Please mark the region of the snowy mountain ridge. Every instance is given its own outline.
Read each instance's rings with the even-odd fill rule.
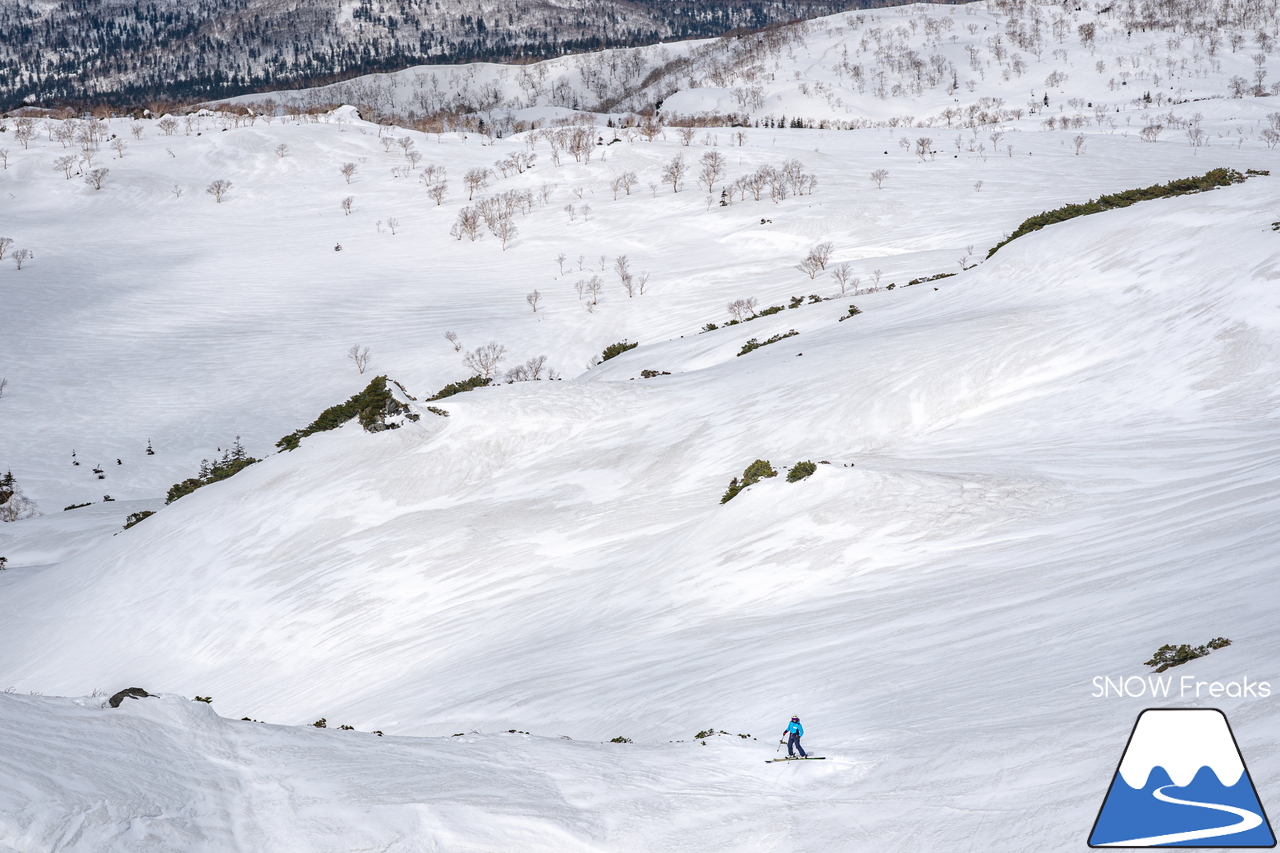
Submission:
[[[615,114],[652,112],[715,124],[729,117],[740,123],[802,122],[804,126],[836,128],[915,126],[946,130],[989,126],[1035,117],[1047,126],[1096,127],[1137,133],[1141,128],[1115,117],[1121,110],[1145,109],[1155,125],[1163,105],[1215,98],[1274,95],[1280,80],[1269,80],[1277,21],[1261,8],[1193,5],[1085,4],[1067,8],[1013,2],[939,6],[915,4],[881,12],[856,11],[723,38],[575,55],[519,67],[494,65],[422,66],[390,74],[369,75],[329,86],[233,99],[269,111],[283,106],[316,110],[343,103],[356,105],[366,118],[425,129],[473,124],[476,118],[507,132],[547,107]]]

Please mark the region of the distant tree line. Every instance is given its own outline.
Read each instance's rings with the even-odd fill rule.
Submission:
[[[252,92],[323,85],[364,74],[393,71],[417,64],[452,64],[478,61],[529,62],[571,53],[711,36],[860,7],[886,5],[882,0],[593,0],[570,8],[518,3],[503,4],[479,14],[471,0],[368,0],[355,7],[350,20],[341,20],[338,5],[310,0],[275,8],[237,0],[209,0],[177,5],[141,0],[102,4],[61,0],[49,6],[22,1],[0,5],[0,111],[31,103],[43,106],[104,104],[138,107],[216,99]]]

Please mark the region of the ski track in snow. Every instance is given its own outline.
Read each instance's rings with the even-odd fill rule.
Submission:
[[[673,139],[609,145],[604,162],[540,164],[485,191],[556,185],[551,203],[522,218],[512,246],[449,239],[465,172],[525,146],[396,130],[449,172],[450,197],[437,209],[365,122],[268,125],[132,140],[100,192],[49,168],[62,147],[41,135],[0,173],[0,231],[36,253],[20,272],[0,261],[0,373],[12,381],[0,403],[0,459],[47,515],[0,528],[0,689],[0,788],[0,850],[801,851],[1067,850],[1083,845],[1134,717],[1151,699],[1091,699],[1093,676],[1144,675],[1141,661],[1162,644],[1229,636],[1234,644],[1177,670],[1200,681],[1272,678],[1277,655],[1275,554],[1280,547],[1280,317],[1274,177],[1073,220],[1021,238],[957,277],[902,288],[913,277],[954,270],[970,243],[977,259],[1026,217],[1061,204],[1225,167],[1271,169],[1278,156],[1256,137],[1214,136],[1265,123],[1271,99],[1207,100],[1174,108],[1204,113],[1210,148],[1090,131],[1084,155],[1034,121],[1009,125],[1017,156],[920,159],[897,148],[895,132],[748,129],[746,146],[725,146],[730,177],[795,156],[820,178],[815,195],[707,209],[701,191],[651,193],[645,184],[672,155],[701,156]],[[417,396],[421,421],[369,435],[352,423],[277,456],[273,442],[363,387],[376,372],[390,374]],[[422,409],[431,392],[468,375],[442,333],[453,329],[469,349],[497,339],[515,362],[543,353],[566,379],[481,389],[440,402],[447,420]],[[1280,721],[1269,700],[1222,699],[1262,798],[1280,787]],[[162,509],[164,492],[238,435],[262,462]],[[811,281],[793,266],[820,239],[867,284],[877,268],[897,289],[842,297],[828,272]],[[699,335],[739,296],[772,306],[809,293],[836,298]],[[795,713],[826,761],[767,766],[779,729]],[[598,259],[624,253],[654,276],[645,294],[629,300]],[[782,473],[719,505],[728,481],[759,457]],[[166,695],[109,710],[87,693],[135,685]],[[599,306],[588,314],[572,284],[595,273],[609,280]],[[342,356],[356,340],[373,348],[372,372],[360,377]],[[613,200],[606,181],[624,168],[642,176],[634,195]],[[642,345],[588,371],[587,359],[623,338]],[[743,342],[793,330],[801,334],[737,358]],[[827,461],[801,483],[785,483],[785,465]],[[218,176],[234,182],[222,205],[202,192]],[[161,511],[125,532],[124,517],[144,508]],[[536,286],[546,297],[535,315],[523,299]],[[877,191],[866,175],[883,166],[891,178]],[[360,164],[350,186],[337,171],[343,161]],[[570,224],[564,204],[593,206]],[[709,725],[733,734],[692,740]]]

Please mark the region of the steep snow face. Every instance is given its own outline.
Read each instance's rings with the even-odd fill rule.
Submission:
[[[1094,675],[1131,671],[1161,641],[1225,634],[1236,644],[1185,667],[1200,678],[1269,677],[1279,645],[1272,624],[1279,454],[1274,438],[1277,336],[1271,189],[1263,177],[1240,186],[1074,220],[1012,242],[986,263],[953,279],[859,297],[862,314],[840,323],[841,302],[790,309],[743,325],[641,346],[571,381],[485,388],[441,404],[452,414],[371,436],[349,426],[192,494],[94,551],[13,582],[4,593],[0,669],[18,688],[70,693],[129,684],[213,697],[221,714],[300,724],[320,718],[404,736],[521,730],[548,737],[526,751],[505,738],[375,742],[357,733],[263,730],[236,760],[254,789],[292,794],[194,808],[193,815],[146,819],[158,838],[222,839],[213,816],[225,813],[352,845],[383,838],[381,816],[426,847],[532,849],[844,849],[854,837],[891,848],[933,850],[965,837],[992,849],[1063,848],[1084,839],[1134,715],[1148,700],[1091,699]],[[99,775],[88,797],[39,798],[27,780],[11,798],[9,834],[44,838],[98,801],[120,810],[111,828],[140,818],[152,781],[132,796]],[[1265,702],[1225,699],[1263,796],[1280,781],[1280,766],[1263,746],[1280,728]],[[768,479],[720,506],[726,481],[753,459],[830,462],[797,484]],[[773,767],[768,736],[796,712],[822,764]],[[513,763],[553,767],[559,787],[530,780],[517,809],[537,826],[522,841],[509,818]],[[197,722],[180,722],[172,752],[206,755]],[[46,706],[4,704],[7,726],[22,729]],[[690,735],[707,726],[758,737],[701,745]],[[740,344],[793,328],[801,334],[738,358]],[[73,744],[97,724],[77,712],[64,725]],[[467,763],[466,781],[430,770],[441,760]],[[420,825],[425,802],[460,818]],[[125,849],[129,836],[113,828],[95,849]],[[387,779],[352,812],[348,792]],[[302,759],[300,736],[334,739]],[[631,381],[646,366],[672,375]],[[597,744],[621,734],[638,744]]]

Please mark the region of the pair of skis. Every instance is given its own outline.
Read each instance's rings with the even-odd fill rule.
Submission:
[[[793,761],[820,760],[825,760],[825,757],[819,756],[808,756],[804,757],[786,757],[767,760],[766,763],[777,763]]]

